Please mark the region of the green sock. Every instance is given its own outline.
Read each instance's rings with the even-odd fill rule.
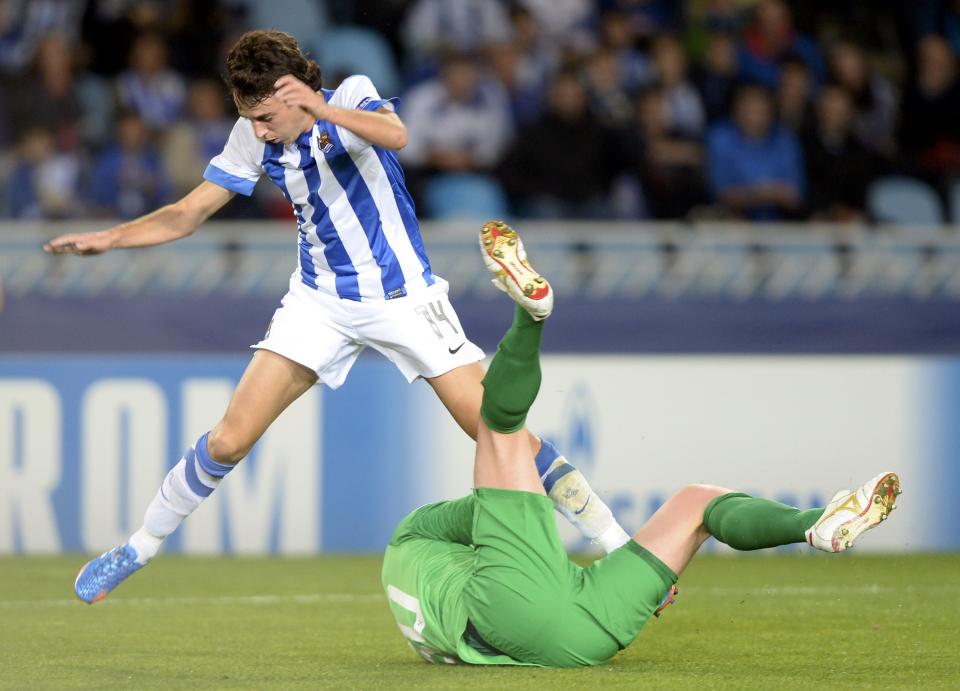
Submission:
[[[770,500],[755,498],[742,493],[729,493],[712,499],[704,512],[703,521],[709,533],[718,540],[738,550],[754,550],[807,541],[804,532],[811,527],[823,513],[823,508],[802,510]]]
[[[518,305],[515,310],[514,322],[501,341],[483,381],[484,391],[480,414],[485,424],[493,431],[505,433],[515,432],[523,427],[526,416],[536,397],[541,381],[539,354],[543,322],[534,321],[527,312]]]

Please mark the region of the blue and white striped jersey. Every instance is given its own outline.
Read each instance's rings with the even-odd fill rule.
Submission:
[[[256,139],[252,123],[244,117],[236,122],[222,153],[212,159],[204,174],[204,178],[229,190],[250,196],[258,179],[265,173],[293,205],[299,229],[299,271],[301,282],[312,288],[347,300],[374,301],[401,297],[435,282],[425,251],[411,198],[405,186],[404,176],[394,152],[379,148],[346,129],[320,119],[292,145],[270,144]],[[397,99],[381,99],[369,77],[357,75],[346,78],[335,91],[322,89],[325,99],[334,106],[374,111],[381,107],[393,108]]]

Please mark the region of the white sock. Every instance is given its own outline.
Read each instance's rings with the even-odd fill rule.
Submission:
[[[601,546],[607,554],[612,552],[621,547],[631,540],[631,536],[614,520],[607,529],[593,541]]]
[[[547,476],[554,474],[559,476],[550,488],[548,495],[553,501],[556,508],[565,518],[578,528],[583,535],[599,545],[609,553],[626,543],[631,538],[618,523],[609,508],[593,490],[581,472],[571,466],[561,455],[550,467]]]
[[[128,543],[133,547],[137,554],[137,561],[142,564],[145,564],[155,556],[162,544],[163,538],[151,535],[145,528],[141,528],[129,538]]]
[[[137,552],[137,561],[144,564],[155,556],[163,540],[216,489],[222,479],[234,466],[218,463],[210,458],[207,449],[207,434],[204,434],[198,441],[169,472],[145,513],[143,526],[131,536],[128,542]]]

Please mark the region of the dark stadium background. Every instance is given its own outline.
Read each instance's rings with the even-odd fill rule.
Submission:
[[[956,688],[960,515],[954,510],[960,460],[960,1],[932,0],[0,0],[0,688],[588,688]],[[102,603],[87,609],[70,592],[78,567],[140,526],[143,507],[182,449],[212,425],[285,291],[296,262],[294,220],[289,206],[268,181],[234,201],[190,238],[165,246],[86,257],[45,255],[40,245],[60,233],[103,229],[177,199],[197,184],[237,118],[221,80],[226,52],[252,27],[290,31],[322,66],[326,88],[352,73],[368,74],[384,98],[398,96],[411,141],[400,155],[435,272],[450,281],[450,295],[468,335],[490,353],[510,320],[510,306],[492,286],[476,252],[476,229],[489,218],[506,218],[520,230],[536,267],[551,279],[558,302],[544,335],[544,384],[530,423],[581,468],[627,528],[635,528],[683,483],[714,482],[798,506],[823,505],[831,492],[889,468],[899,471],[905,491],[891,519],[838,559],[794,544],[754,558],[733,556],[711,540],[683,576],[680,600],[607,665],[587,671],[426,666],[408,649],[389,613],[379,580],[380,553],[398,519],[418,505],[468,492],[472,446],[422,382],[409,386],[386,359],[364,355],[340,391],[315,387],[285,413],[218,492],[168,540],[159,558]],[[562,534],[574,552],[591,547]]]
[[[0,240],[19,244],[5,248],[6,306],[0,318],[0,350],[234,350],[258,333],[281,293],[244,284],[245,242],[224,240],[224,255],[238,270],[203,290],[144,285],[116,292],[108,280],[52,286],[68,259],[27,272],[14,257],[57,231],[133,217],[177,198],[196,184],[207,161],[219,151],[236,115],[219,79],[226,51],[242,30],[265,24],[292,31],[323,67],[328,88],[350,73],[368,73],[386,96],[400,96],[412,141],[401,156],[429,244],[441,234],[432,221],[459,223],[503,215],[533,228],[533,247],[551,240],[557,227],[574,223],[559,248],[578,267],[562,288],[570,302],[546,347],[562,351],[876,353],[956,353],[960,347],[958,248],[952,221],[960,212],[960,90],[955,53],[960,49],[960,16],[953,2],[840,2],[604,0],[564,3],[495,0],[485,3],[300,1],[276,5],[252,0],[130,2],[35,0],[6,2],[0,20]],[[733,102],[745,85],[759,103],[767,98],[771,117],[761,158],[777,170],[753,170],[741,160]],[[237,198],[217,218],[257,229],[260,219],[282,220],[259,233],[282,243],[289,239],[290,208],[264,183],[251,200]],[[605,229],[636,245],[637,273],[650,277],[641,289],[606,280],[591,240]],[[480,307],[485,297],[477,282],[456,298],[465,322],[482,346],[494,345],[501,325]],[[786,186],[788,200],[742,205],[730,200],[727,176],[736,163],[742,176]],[[274,271],[293,270],[288,257]],[[691,279],[709,270],[711,281]]]

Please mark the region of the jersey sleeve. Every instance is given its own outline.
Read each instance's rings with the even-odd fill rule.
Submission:
[[[232,130],[222,152],[211,160],[203,175],[205,179],[233,192],[247,196],[251,195],[258,180],[263,172],[261,164],[265,144],[256,138],[251,122],[245,118],[239,118]]]
[[[382,108],[394,113],[399,104],[399,97],[385,99],[380,96],[371,80],[366,75],[354,75],[345,79],[336,90],[330,100],[330,104],[341,108],[370,111],[376,111]],[[343,127],[337,125],[337,130],[342,142],[347,149],[356,149],[370,146],[369,142],[358,135]]]

